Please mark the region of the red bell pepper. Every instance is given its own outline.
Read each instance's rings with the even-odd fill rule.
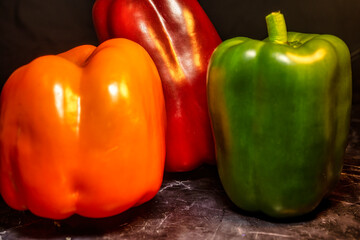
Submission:
[[[214,146],[208,112],[206,93],[206,73],[209,59],[214,49],[220,44],[221,40],[209,19],[199,4],[196,0],[96,0],[93,9],[94,24],[100,41],[115,37],[122,37],[130,39],[140,44],[147,50],[154,61],[159,71],[163,86],[167,114],[166,153],[165,170],[170,171],[187,171],[192,170],[205,162],[215,163]]]

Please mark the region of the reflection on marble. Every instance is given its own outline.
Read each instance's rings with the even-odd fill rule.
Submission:
[[[220,183],[215,166],[204,166],[192,172],[184,173],[165,173],[163,184],[156,197],[141,206],[129,210],[116,216],[102,219],[89,219],[78,216],[73,216],[65,220],[55,221],[37,217],[27,211],[21,212],[11,209],[0,199],[0,240],[7,239],[145,239],[276,239],[360,239],[360,106],[354,106],[349,141],[344,162],[344,166],[340,181],[335,189],[320,205],[314,212],[303,217],[284,221],[275,221],[262,215],[255,215],[243,212],[234,206],[225,195]]]

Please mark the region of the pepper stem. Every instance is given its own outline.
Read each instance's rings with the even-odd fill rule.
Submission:
[[[268,34],[270,42],[272,42],[278,44],[287,44],[287,30],[285,20],[283,14],[280,13],[280,11],[278,12],[273,12],[266,16],[266,19]]]

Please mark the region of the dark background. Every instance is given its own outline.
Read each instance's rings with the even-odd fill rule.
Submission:
[[[46,54],[56,54],[82,44],[90,44],[97,45],[98,43],[93,26],[91,13],[94,0],[0,0],[0,82],[1,86],[15,69],[37,57]],[[250,1],[238,0],[199,0],[200,3],[217,29],[219,34],[223,40],[237,36],[246,36],[251,38],[262,39],[267,35],[264,16],[273,11],[280,10],[284,13],[289,31],[332,34],[338,36],[346,42],[352,55],[352,61],[354,92],[354,101],[358,101],[358,94],[360,87],[360,0],[304,0],[300,1],[278,0],[254,0]]]

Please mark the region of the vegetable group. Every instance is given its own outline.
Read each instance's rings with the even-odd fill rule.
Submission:
[[[158,0],[154,1],[146,0],[97,0],[93,9],[94,22],[100,41],[115,37],[124,37],[139,43],[145,48],[153,59],[159,71],[163,86],[167,115],[166,154],[166,170],[176,172],[193,170],[204,162],[215,163],[214,146],[209,117],[206,93],[206,75],[208,63],[213,50],[220,44],[221,40],[212,24],[199,4],[196,0]]]
[[[193,170],[204,163],[215,163],[215,154],[220,179],[228,196],[237,206],[248,211],[261,212],[273,217],[290,217],[302,215],[312,211],[337,183],[340,175],[350,122],[351,100],[351,71],[349,50],[343,41],[336,36],[287,32],[283,14],[273,13],[266,16],[269,38],[262,41],[241,37],[230,39],[222,43],[214,27],[196,0],[96,0],[93,11],[94,23],[99,39],[103,43],[98,47],[83,45],[61,54],[41,57],[18,69],[11,75],[2,90],[0,106],[0,193],[9,206],[19,210],[28,209],[39,216],[55,219],[62,219],[77,214],[88,217],[109,217],[154,198],[161,185],[164,170],[177,172]]]
[[[56,219],[65,218],[75,213],[89,217],[105,217],[117,214],[151,199],[158,191],[162,182],[165,156],[165,134],[166,116],[161,81],[152,59],[140,45],[125,39],[111,39],[97,47],[86,45],[78,47],[56,56],[43,56],[20,68],[13,73],[4,86],[1,96],[0,141],[1,152],[0,171],[0,190],[5,201],[12,207],[19,210],[30,209],[34,214],[44,217]]]
[[[302,215],[314,209],[328,192],[333,188],[339,177],[342,167],[342,159],[346,145],[350,120],[351,98],[351,72],[349,51],[344,42],[333,36],[287,32],[282,13],[273,13],[267,17],[269,33],[269,39],[262,41],[241,37],[230,39],[222,43],[215,51],[210,61],[207,86],[209,107],[215,138],[218,169],[221,180],[226,192],[232,201],[241,208],[250,211],[260,211],[274,217],[286,217]]]

